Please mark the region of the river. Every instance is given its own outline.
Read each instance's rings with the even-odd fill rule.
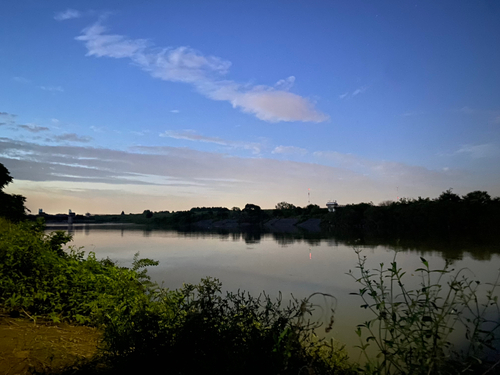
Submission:
[[[483,283],[495,281],[500,265],[497,246],[490,252],[484,247],[472,250],[446,251],[441,248],[370,244],[353,241],[348,244],[326,235],[309,234],[180,232],[173,230],[153,229],[135,225],[115,225],[77,224],[70,226],[49,226],[48,230],[68,230],[73,236],[72,246],[94,252],[98,258],[109,258],[123,266],[130,266],[135,253],[140,251],[140,257],[151,258],[160,262],[158,267],[150,267],[149,273],[153,280],[170,289],[180,288],[183,283],[198,283],[200,279],[209,276],[220,279],[225,291],[245,290],[256,296],[263,291],[276,298],[281,292],[285,301],[292,296],[302,299],[316,292],[332,295],[336,299],[317,297],[313,301],[319,306],[314,317],[327,323],[330,317],[327,313],[331,307],[335,309],[335,323],[329,335],[345,345],[354,360],[360,353],[353,347],[360,343],[354,332],[357,324],[374,317],[366,310],[359,307],[364,303],[359,296],[349,294],[359,290],[361,286],[348,274],[349,270],[359,277],[357,248],[366,257],[366,265],[370,268],[380,267],[380,263],[387,265],[396,257],[397,265],[407,271],[404,284],[416,288],[420,279],[419,273],[412,271],[422,266],[421,256],[425,258],[433,269],[442,268],[449,261],[455,270],[467,268],[464,274],[473,279],[478,278]]]

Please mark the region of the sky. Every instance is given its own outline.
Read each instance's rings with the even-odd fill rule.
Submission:
[[[330,199],[343,204],[438,196],[447,189],[462,195],[479,189],[500,196],[500,2],[495,0],[390,1],[332,0],[241,1],[21,0],[2,2],[0,16],[0,162],[8,168],[14,181],[5,192],[25,195],[30,211],[96,213],[188,210],[192,207],[244,207],[247,202],[271,209],[282,200],[302,207],[310,203],[324,207]]]

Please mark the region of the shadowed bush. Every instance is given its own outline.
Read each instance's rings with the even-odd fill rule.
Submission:
[[[361,286],[358,293],[350,293],[361,296],[365,304],[360,307],[371,310],[375,317],[359,325],[356,332],[360,339],[360,347],[366,358],[365,372],[371,374],[429,374],[490,373],[499,363],[491,364],[486,362],[488,351],[495,353],[498,348],[498,332],[500,325],[500,310],[498,304],[498,298],[495,294],[499,278],[485,289],[480,290],[480,282],[466,277],[463,270],[454,273],[447,265],[442,269],[432,270],[425,259],[421,258],[423,267],[417,269],[413,272],[420,275],[419,288],[409,290],[403,281],[404,271],[398,267],[395,258],[388,268],[381,263],[380,268],[372,270],[365,267],[366,257],[362,257],[357,249],[359,276],[349,273]],[[466,345],[459,350],[454,348],[450,335],[457,330],[464,333]],[[367,350],[371,345],[375,346],[376,356],[369,355]]]
[[[64,373],[157,373],[159,368],[165,367],[171,372],[180,374],[221,373],[297,374],[312,371],[318,374],[353,373],[344,351],[333,343],[318,339],[314,331],[320,326],[305,319],[311,312],[312,305],[308,300],[300,301],[294,300],[284,307],[280,299],[273,301],[265,294],[256,298],[242,292],[222,294],[220,281],[213,279],[203,279],[199,285],[185,285],[182,289],[170,291],[150,282],[144,268],[159,263],[148,259],[139,259],[137,254],[131,269],[118,267],[108,259],[98,261],[92,252],[87,257],[78,249],[63,250],[62,246],[70,240],[70,236],[58,231],[48,235],[43,232],[43,225],[25,223],[13,224],[0,218],[0,309],[15,315],[23,314],[33,319],[42,316],[51,318],[55,323],[62,320],[98,326],[102,331],[101,357],[69,369]]]

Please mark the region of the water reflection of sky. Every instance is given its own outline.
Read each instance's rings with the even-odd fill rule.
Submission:
[[[108,226],[74,225],[71,231],[74,237],[73,244],[76,248],[83,246],[85,251],[94,251],[99,259],[108,257],[124,266],[129,266],[135,253],[139,251],[141,256],[159,260],[161,265],[149,269],[152,279],[171,289],[181,287],[183,283],[198,283],[201,278],[209,276],[217,278],[223,283],[224,290],[233,291],[240,289],[257,295],[263,291],[277,297],[280,291],[287,301],[292,293],[296,298],[304,298],[315,292],[328,293],[336,297],[336,322],[331,333],[338,340],[352,346],[358,344],[354,332],[355,326],[371,317],[366,310],[359,308],[363,303],[359,297],[350,295],[361,287],[347,273],[350,269],[357,276],[357,255],[353,246],[331,238],[311,237],[297,235],[246,233],[194,233],[163,230],[146,230],[138,226]],[[420,274],[412,271],[422,266],[420,256],[425,257],[432,268],[442,268],[446,262],[442,256],[443,252],[429,248],[417,250],[399,250],[396,259],[398,266],[407,271],[405,278],[406,287],[417,287],[420,281]],[[467,252],[463,252],[459,258],[452,261],[451,268],[457,270],[465,268],[464,274],[472,278],[478,277],[483,283],[494,281],[500,265],[498,254],[489,255],[486,261],[475,259]],[[359,244],[355,247],[362,250],[361,256],[367,256],[366,267],[378,268],[382,262],[386,267],[394,260],[395,251],[388,246]],[[321,297],[316,297],[315,302],[328,309]],[[325,315],[321,318],[327,322],[329,317]]]

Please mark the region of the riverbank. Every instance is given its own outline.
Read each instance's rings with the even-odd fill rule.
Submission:
[[[64,323],[55,323],[49,320],[39,319],[34,321],[26,316],[22,318],[13,318],[6,314],[0,314],[0,374],[7,375],[20,374],[18,375],[30,374],[34,372],[57,373],[69,367],[75,368],[80,363],[89,361],[98,354],[98,345],[101,335],[97,329],[85,326],[77,326]]]

